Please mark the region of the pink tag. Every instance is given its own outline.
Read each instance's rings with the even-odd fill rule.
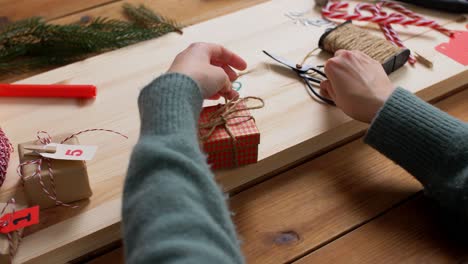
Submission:
[[[97,150],[97,146],[74,145],[70,145],[51,143],[46,146],[56,146],[56,149],[55,153],[38,153],[42,156],[48,158],[62,160],[91,160],[95,155]]]
[[[450,39],[448,43],[443,43],[435,47],[436,50],[445,55],[460,63],[466,67],[468,64],[468,31],[455,31],[454,35]],[[468,24],[467,27],[468,29]]]
[[[39,206],[35,206],[4,215],[0,220],[2,222],[7,224],[0,228],[0,233],[9,233],[16,230],[39,223]]]

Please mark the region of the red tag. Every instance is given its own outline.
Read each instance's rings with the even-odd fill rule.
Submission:
[[[445,55],[460,63],[466,67],[468,64],[468,31],[455,31],[454,35],[450,39],[448,43],[443,43],[435,47],[436,50]],[[467,27],[468,29],[468,24]]]
[[[2,222],[7,224],[0,228],[0,233],[9,233],[16,230],[32,225],[39,223],[39,206],[35,206],[4,215],[0,220]]]

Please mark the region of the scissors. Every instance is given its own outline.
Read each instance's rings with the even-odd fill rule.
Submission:
[[[321,100],[326,103],[334,106],[336,104],[332,100],[322,96],[316,91],[312,85],[312,83],[320,84],[324,80],[327,78],[326,74],[321,70],[317,67],[312,65],[304,65],[294,64],[279,56],[274,55],[266,51],[262,51],[267,55],[276,61],[288,67],[298,74],[298,76],[302,78],[310,90],[315,96]],[[316,73],[315,77],[311,75],[312,73]]]

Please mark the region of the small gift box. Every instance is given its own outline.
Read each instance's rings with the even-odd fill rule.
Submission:
[[[247,97],[237,100],[228,102],[224,105],[220,105],[204,107],[201,113],[199,123],[199,131],[201,144],[203,149],[208,155],[208,163],[213,169],[232,168],[257,162],[258,158],[258,146],[260,142],[260,134],[254,119],[248,110],[262,108],[264,104],[260,98],[252,97]],[[248,106],[248,100],[256,100],[261,103],[254,106]]]
[[[86,165],[84,161],[78,160],[67,160],[47,159],[32,153],[26,147],[33,145],[44,146],[44,142],[38,140],[19,144],[18,148],[21,171],[21,176],[23,181],[25,193],[30,205],[39,205],[41,209],[44,209],[58,205],[67,205],[72,202],[88,198],[93,194],[90,187]],[[80,145],[76,136],[72,136],[65,144],[72,145]],[[53,142],[59,142],[67,137],[64,136],[53,137]],[[40,165],[40,172],[38,169]]]
[[[21,236],[23,232],[23,228],[22,228],[15,231],[13,231],[7,234],[0,233],[0,263],[12,263],[12,258],[15,254],[19,245]],[[20,206],[7,203],[0,203],[0,218],[7,214],[13,213],[14,210],[18,210],[24,208],[24,206],[18,207]]]

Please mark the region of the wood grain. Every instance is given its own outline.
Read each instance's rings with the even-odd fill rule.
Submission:
[[[142,4],[160,14],[173,19],[185,26],[191,25],[230,13],[257,4],[268,1],[269,0],[219,0],[215,1],[193,0],[179,0],[175,1],[159,0],[154,0],[150,1],[146,0],[129,0],[124,2],[127,3],[138,5]],[[114,3],[95,8],[74,14],[60,19],[54,20],[51,22],[60,24],[67,23],[72,23],[80,20],[83,16],[92,17],[107,17],[117,19],[125,19],[121,8],[123,1],[119,1]]]
[[[304,257],[300,263],[347,263],[349,256],[353,256],[352,261],[356,263],[377,263],[377,256],[389,263],[402,262],[401,255],[416,261],[410,263],[424,263],[425,256],[439,255],[430,263],[439,263],[438,260],[459,258],[459,246],[440,236],[440,226],[433,224],[437,214],[432,211],[428,213],[430,202],[420,198],[387,213],[382,217],[365,224],[369,220],[418,192],[422,188],[413,178],[396,165],[367,146],[359,139],[287,172],[283,173],[233,197],[230,201],[231,210],[236,214],[234,218],[248,263],[277,263],[290,261],[312,252],[310,257]],[[436,106],[454,116],[468,121],[468,89],[467,89],[439,102]],[[111,263],[122,261],[123,249],[119,248],[111,253],[101,256],[98,263]],[[351,229],[363,224],[363,226],[348,234]],[[315,251],[314,250],[330,242],[331,243]],[[356,249],[354,253],[348,249]]]
[[[308,253],[348,231],[376,216],[419,191],[422,187],[408,173],[366,145],[359,139],[252,188],[231,198],[231,210],[236,213],[234,219],[243,244],[243,249],[249,263],[269,263],[288,262]],[[437,104],[443,110],[463,120],[468,122],[468,89],[464,90]],[[323,263],[310,261],[305,263]],[[372,237],[369,232],[366,237]],[[352,244],[353,239],[347,241]],[[399,241],[404,245],[406,241]]]
[[[234,219],[242,242],[242,248],[248,263],[283,263],[292,261],[340,235],[350,229],[374,217],[420,190],[421,186],[409,175],[369,147],[362,144],[360,139],[278,176],[231,198],[231,209],[235,214]]]
[[[68,15],[104,4],[108,4],[114,2],[123,2],[119,0],[91,0],[69,1],[64,5],[63,0],[0,0],[0,17],[4,17],[11,21],[15,21],[35,16],[40,16],[47,20],[50,20]]]
[[[74,257],[94,246],[102,245],[118,238],[122,184],[131,150],[138,137],[139,121],[136,100],[140,88],[165,71],[175,55],[190,43],[197,41],[218,42],[239,53],[249,61],[254,71],[240,79],[244,87],[240,93],[263,97],[268,106],[253,113],[262,134],[259,163],[232,171],[217,172],[218,179],[227,191],[234,190],[262,177],[352,138],[364,131],[365,125],[351,121],[339,110],[318,103],[311,98],[302,84],[293,73],[276,65],[259,51],[265,49],[295,60],[301,57],[316,43],[324,28],[306,27],[296,25],[283,15],[286,10],[297,10],[303,8],[303,1],[277,0],[187,28],[183,36],[173,34],[95,57],[22,81],[24,83],[91,83],[99,86],[98,96],[95,101],[85,101],[50,99],[43,100],[29,99],[0,99],[0,116],[2,127],[15,144],[31,140],[38,129],[48,130],[52,135],[76,131],[97,126],[122,132],[131,138],[127,141],[105,134],[80,136],[80,142],[100,145],[100,155],[87,165],[92,187],[95,194],[79,213],[64,211],[50,217],[51,221],[43,224],[43,228],[26,237],[15,261],[39,262],[45,258],[51,263],[61,262],[68,256]],[[434,68],[430,70],[418,65],[413,68],[407,66],[391,75],[392,80],[414,92],[424,90],[425,100],[447,93],[466,82],[467,69],[441,54],[435,54],[436,62]],[[410,46],[424,47],[447,40],[444,35],[434,32],[429,32],[421,36],[424,31],[409,31],[406,43]],[[18,163],[16,156],[12,161],[5,184],[0,195],[4,199],[21,190],[16,188],[15,168]],[[314,63],[322,64],[329,55],[322,54],[312,59]],[[451,23],[449,18],[440,17],[454,28],[462,28],[461,24]],[[99,231],[105,228],[114,228],[110,235],[103,236]],[[44,243],[44,237],[53,237],[52,241]],[[333,193],[331,189],[322,193]],[[394,201],[385,201],[391,205]]]
[[[456,241],[454,234],[449,230],[445,222],[441,217],[440,213],[428,199],[421,196],[401,206],[364,226],[357,229],[350,233],[303,258],[295,263],[301,264],[312,263],[358,263],[362,264],[379,263],[466,263],[468,259],[468,253],[466,249],[466,245]]]

